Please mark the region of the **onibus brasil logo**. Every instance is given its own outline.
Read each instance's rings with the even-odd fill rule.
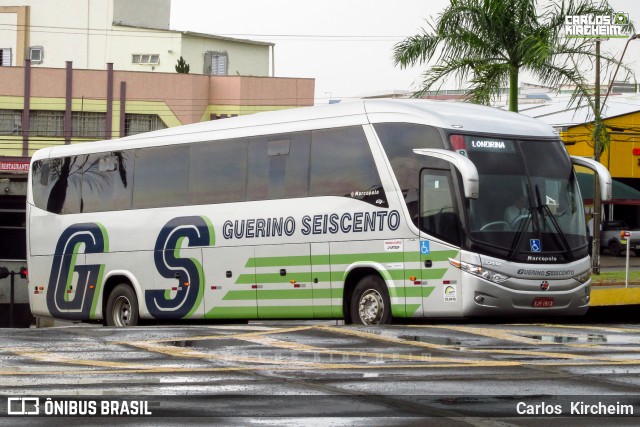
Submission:
[[[630,22],[628,13],[622,12],[617,12],[610,15],[597,15],[593,14],[581,15],[569,15],[565,17],[565,23],[564,28],[565,36],[571,38],[625,38],[629,36],[625,33],[628,29]]]

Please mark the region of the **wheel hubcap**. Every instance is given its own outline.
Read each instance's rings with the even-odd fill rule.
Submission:
[[[128,326],[131,320],[131,305],[129,299],[123,296],[119,296],[116,300],[114,304],[113,313],[113,319],[116,326]]]
[[[367,290],[361,297],[359,303],[359,316],[363,323],[368,325],[381,323],[380,322],[384,313],[384,303],[381,294],[375,290]]]

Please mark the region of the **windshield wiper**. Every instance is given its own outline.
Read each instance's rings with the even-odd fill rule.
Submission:
[[[513,259],[519,251],[518,250],[521,241],[525,231],[532,220],[532,208],[530,207],[528,208],[529,216],[524,220],[520,221],[518,228],[516,231],[516,235],[509,252],[509,259]]]
[[[547,204],[543,204],[541,198],[539,190],[538,185],[535,185],[535,190],[538,208],[542,217],[543,225],[547,224],[544,220],[546,214],[556,231],[557,232],[552,234],[553,239],[558,243],[557,238],[558,236],[562,245],[558,245],[563,247],[565,253],[570,260],[574,260],[575,258],[574,254],[567,240],[565,235],[550,209]]]

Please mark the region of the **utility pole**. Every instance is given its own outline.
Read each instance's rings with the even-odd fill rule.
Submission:
[[[600,275],[600,245],[601,203],[600,190],[597,177],[594,179],[593,202],[593,225],[592,230],[593,234],[592,251],[592,274]],[[594,127],[595,131],[593,137],[594,141],[594,160],[600,162],[601,148],[601,137],[600,126],[601,122],[600,99],[600,46],[601,42],[598,38],[596,41],[596,58],[595,81],[594,119]]]

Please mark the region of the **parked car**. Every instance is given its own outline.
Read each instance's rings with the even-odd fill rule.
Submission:
[[[621,220],[603,221],[601,236],[601,248],[608,248],[612,255],[617,256],[625,253],[627,242],[625,238],[621,237],[621,231],[631,231],[625,222]],[[636,246],[638,246],[640,252],[640,238],[635,238],[630,241],[630,250],[633,250],[637,256]]]

